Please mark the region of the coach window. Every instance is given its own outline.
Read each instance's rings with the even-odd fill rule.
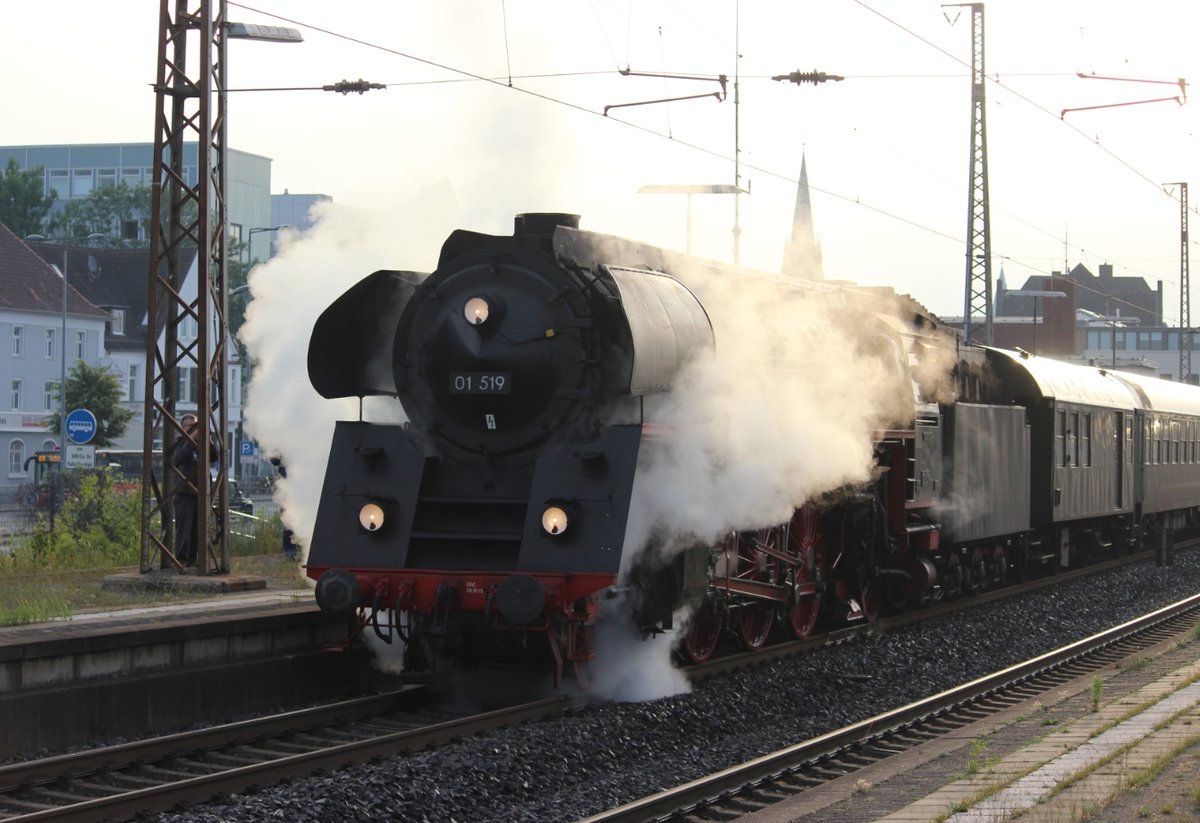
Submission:
[[[1067,465],[1066,431],[1067,425],[1067,415],[1065,410],[1060,410],[1057,415],[1058,419],[1057,424],[1056,442],[1058,457],[1058,465],[1062,467]]]
[[[1091,438],[1092,430],[1092,417],[1091,413],[1084,413],[1082,416],[1080,434],[1082,441],[1082,449],[1083,465],[1088,467],[1092,466]]]
[[[1080,452],[1079,431],[1080,415],[1078,411],[1073,411],[1070,416],[1070,428],[1068,433],[1069,441],[1068,446],[1072,465],[1076,466],[1080,466]]]

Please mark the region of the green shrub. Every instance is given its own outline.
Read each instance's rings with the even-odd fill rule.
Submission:
[[[53,530],[47,515],[40,515],[33,534],[28,540],[18,542],[0,567],[12,572],[23,573],[57,570],[112,568],[137,564],[139,560],[141,504],[140,495],[126,490],[114,490],[97,475],[90,474],[81,478],[77,489],[56,514]]]

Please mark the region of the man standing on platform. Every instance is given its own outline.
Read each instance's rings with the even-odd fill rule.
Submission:
[[[175,520],[175,556],[179,563],[185,566],[193,566],[196,560],[197,544],[197,485],[200,481],[197,448],[194,441],[197,418],[192,414],[185,414],[181,421],[183,434],[174,447],[172,461],[182,479],[174,502]]]

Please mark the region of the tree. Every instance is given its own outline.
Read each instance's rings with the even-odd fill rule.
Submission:
[[[108,235],[112,246],[128,248],[148,247],[148,240],[139,239],[139,229],[147,220],[151,212],[152,194],[150,187],[145,185],[131,186],[123,181],[118,184],[100,186],[84,197],[68,201],[50,223],[51,230],[61,237],[83,237],[95,232]]]
[[[124,435],[134,413],[121,405],[123,393],[117,377],[102,366],[92,367],[82,360],[77,360],[68,375],[67,384],[68,415],[72,409],[86,408],[94,414],[97,420],[97,433],[90,444],[100,448],[110,447]],[[60,431],[59,412],[55,411],[46,420],[46,424],[51,431]]]
[[[59,212],[50,220],[50,227],[57,237],[67,241],[94,233],[108,234],[110,246],[121,248],[145,248],[149,246],[149,221],[152,210],[152,189],[147,185],[132,186],[122,181],[115,185],[108,184],[96,188],[85,197],[67,201]],[[198,210],[194,199],[183,203],[181,219],[185,226],[196,222]],[[164,201],[162,205],[165,213],[167,205]]]
[[[21,238],[42,231],[43,221],[56,199],[55,192],[43,196],[43,167],[22,171],[15,158],[10,156],[6,167],[0,175],[0,221]]]

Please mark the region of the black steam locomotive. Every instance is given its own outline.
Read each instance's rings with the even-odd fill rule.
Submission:
[[[674,274],[683,269],[719,277],[718,266],[626,240],[580,231],[574,215],[519,215],[511,238],[456,231],[447,239],[433,274],[381,270],[359,282],[323,312],[313,331],[308,358],[311,383],[323,397],[398,396],[408,422],[342,421],[336,427],[307,565],[321,607],[405,642],[405,665],[412,671],[489,662],[548,668],[558,680],[567,665],[591,660],[599,599],[620,589],[644,631],[669,630],[676,615],[686,613],[679,649],[690,660],[706,660],[726,633],[752,650],[766,643],[778,619],[794,637],[808,636],[822,616],[831,621],[871,620],[883,611],[1008,583],[1014,576],[1134,545],[1147,533],[1190,524],[1200,504],[1200,389],[992,349],[964,347],[914,302],[897,299],[888,318],[879,314],[865,289],[826,286],[830,310],[874,328],[904,414],[870,432],[874,468],[867,479],[797,503],[786,519],[677,543],[669,553],[626,542],[636,475],[676,433],[655,424],[652,398],[671,389],[689,363],[712,356],[719,342],[705,305]],[[931,350],[951,353],[945,371],[955,391],[937,393],[920,358]],[[763,277],[746,286],[786,300],[801,284]]]

